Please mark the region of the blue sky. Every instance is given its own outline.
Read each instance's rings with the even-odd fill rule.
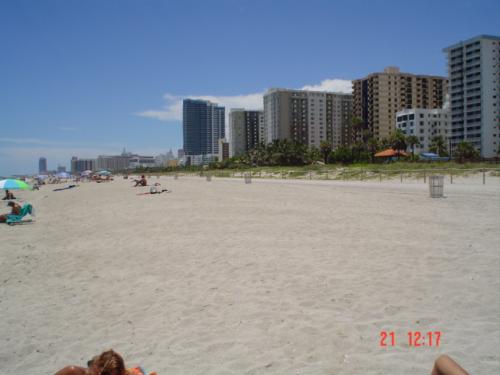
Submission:
[[[182,126],[178,107],[183,97],[206,97],[228,106],[261,107],[261,93],[270,87],[300,88],[311,85],[321,89],[348,90],[348,80],[358,78],[392,64],[413,73],[446,75],[446,61],[441,48],[479,34],[500,35],[500,0],[343,1],[212,0],[200,1],[132,0],[128,1],[96,0],[0,0],[0,175],[36,172],[38,156],[47,156],[50,168],[69,164],[70,156],[88,157],[119,152],[123,147],[139,153],[154,154],[182,147]]]

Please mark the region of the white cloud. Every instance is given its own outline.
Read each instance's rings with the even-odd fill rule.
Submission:
[[[216,103],[226,108],[226,116],[231,108],[259,109],[263,109],[263,98],[264,92],[258,92],[260,93],[245,94],[230,96],[204,95],[189,95],[181,96],[168,93],[163,96],[166,102],[163,108],[159,109],[143,111],[135,114],[144,117],[152,118],[163,121],[182,121],[182,100],[188,98],[206,100]],[[316,85],[306,85],[300,88],[304,90],[325,91],[330,91],[346,93],[351,93],[352,89],[350,80],[336,79],[327,79]]]
[[[262,109],[262,93],[256,93],[254,94],[229,96],[199,95],[176,96],[171,94],[165,94],[163,97],[166,102],[165,106],[159,110],[147,110],[136,114],[138,115],[164,121],[182,121],[182,103],[183,99],[188,98],[194,99],[207,100],[225,107],[227,112],[231,108]]]
[[[352,84],[350,80],[336,79],[324,79],[320,84],[314,85],[306,85],[302,87],[303,90],[318,91],[329,91],[346,93],[350,94],[352,91]]]
[[[136,114],[140,116],[147,117],[163,121],[169,121],[171,120],[178,121],[182,120],[182,97],[169,94],[165,94],[163,97],[166,102],[165,106],[159,110],[147,110]]]

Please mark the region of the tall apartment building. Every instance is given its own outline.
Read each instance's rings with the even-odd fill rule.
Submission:
[[[452,148],[462,141],[466,141],[472,143],[480,153],[482,157],[490,158],[496,156],[500,146],[500,36],[480,35],[471,39],[457,43],[444,49],[448,59],[448,70],[450,78],[451,124],[451,136]]]
[[[347,94],[327,92],[281,89],[269,89],[264,96],[264,126],[266,130],[266,143],[279,139],[286,139],[298,142],[318,149],[322,141],[329,141],[335,148],[347,142],[345,138],[351,116],[351,104],[352,96]]]
[[[93,171],[97,170],[96,159],[80,159],[76,157],[72,157],[71,162],[71,173],[74,174],[78,174],[85,171],[89,170]]]
[[[447,78],[438,76],[418,75],[403,73],[396,67],[386,67],[383,72],[371,74],[364,78],[353,81],[353,116],[361,118],[364,128],[369,130],[377,140],[387,138],[395,129],[395,114],[403,109],[420,108],[427,109],[442,108],[447,90]]]
[[[219,147],[218,155],[218,161],[222,161],[227,159],[230,157],[229,154],[229,142],[226,141],[226,139],[222,139],[222,138],[218,140]]]
[[[436,136],[442,136],[448,146],[448,140],[451,134],[450,119],[450,111],[447,109],[404,109],[396,114],[396,128],[400,130],[407,136],[413,135],[419,139],[420,145],[415,147],[415,152],[429,152],[429,148],[432,143],[432,139]]]
[[[185,155],[218,155],[218,140],[225,137],[225,108],[204,100],[184,99],[183,104],[183,148]]]
[[[38,171],[39,169],[39,174],[44,174],[46,173],[48,169],[47,168],[47,159],[44,157],[40,157],[39,160],[39,166]]]
[[[256,147],[261,143],[266,143],[266,136],[264,126],[263,111],[247,110],[237,108],[239,109],[231,109],[229,115],[229,133],[230,155],[233,156],[239,156]]]

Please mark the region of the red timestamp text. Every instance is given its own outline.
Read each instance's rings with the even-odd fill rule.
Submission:
[[[402,341],[407,343],[409,347],[439,347],[441,343],[442,333],[439,331],[430,331],[426,332],[416,331],[409,331],[404,339],[398,338],[394,331],[381,331],[380,334],[379,347],[392,347],[396,346],[398,342]]]

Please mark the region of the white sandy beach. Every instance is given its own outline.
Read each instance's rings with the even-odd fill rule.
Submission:
[[[132,188],[130,180],[117,179],[109,183],[84,183],[72,190],[53,192],[54,184],[32,192],[15,192],[37,208],[36,223],[14,226],[0,225],[0,374],[51,374],[67,364],[85,365],[92,356],[112,347],[123,355],[128,366],[140,365],[159,374],[389,374],[428,375],[437,356],[447,352],[472,374],[500,374],[500,178],[489,178],[485,187],[473,177],[445,187],[446,199],[430,199],[424,183],[255,180],[248,186],[240,179],[217,179],[207,182],[201,177],[162,177],[159,181],[173,193],[136,196],[150,188]],[[408,347],[407,331],[442,331],[440,347]],[[381,330],[396,331],[396,347],[380,348],[379,335]]]

